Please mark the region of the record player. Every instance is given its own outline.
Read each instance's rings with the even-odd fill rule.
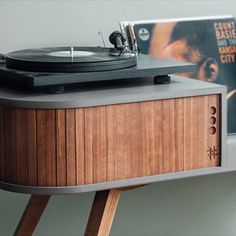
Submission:
[[[170,74],[189,72],[196,69],[195,65],[188,63],[174,61],[148,56],[129,49],[125,42],[126,41],[122,33],[115,31],[110,35],[109,39],[115,48],[97,47],[58,47],[34,49],[29,49],[12,52],[2,56],[0,66],[0,81],[11,86],[22,86],[28,88],[47,88],[49,92],[62,92],[65,86],[70,85],[87,82],[118,80],[123,79],[131,79],[143,77],[154,77],[154,83],[170,83]]]

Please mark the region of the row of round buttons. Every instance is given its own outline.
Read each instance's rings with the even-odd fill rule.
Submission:
[[[214,126],[216,123],[216,117],[214,116],[216,113],[216,108],[215,106],[211,106],[210,109],[210,113],[212,116],[210,118],[210,126],[211,124],[210,130],[210,134],[214,135],[216,132],[216,127]]]

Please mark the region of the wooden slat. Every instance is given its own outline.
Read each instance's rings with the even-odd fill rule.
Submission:
[[[155,175],[157,170],[155,168],[156,164],[154,148],[155,143],[154,134],[153,129],[154,131],[154,115],[153,102],[142,102],[144,103],[140,103],[141,111],[140,109],[141,115],[140,113],[141,121],[141,128],[140,126],[141,131],[140,132],[142,140],[141,141],[141,154],[142,152],[140,159],[142,159],[141,165],[142,171],[141,170],[141,175]]]
[[[93,119],[94,114],[93,109],[95,108],[89,108],[85,109],[85,149],[85,161],[84,165],[85,177],[85,183],[88,184],[93,183],[93,142]]]
[[[76,164],[77,180],[76,184],[81,185],[81,184],[85,184],[85,174],[84,170],[85,166],[85,150],[84,152],[85,146],[85,139],[84,141],[85,135],[85,118],[84,109],[82,108],[80,109],[76,109],[76,116],[75,120],[76,124],[75,131],[76,129]]]
[[[38,185],[41,186],[47,186],[47,137],[46,116],[47,111],[45,110],[37,110],[37,125],[36,123],[37,131],[37,156],[38,166],[37,164],[38,170]]]
[[[141,110],[140,103],[136,103],[138,104],[129,104],[129,114],[130,114],[128,122],[128,126],[124,129],[128,131],[125,132],[129,132],[130,143],[129,145],[130,153],[127,157],[127,158],[131,158],[131,167],[129,175],[128,174],[129,178],[133,178],[138,177],[142,175],[142,166],[143,162],[142,149],[142,142],[141,144],[142,136],[141,131],[145,124],[142,124],[141,115]]]
[[[37,131],[36,124],[36,112],[37,111],[28,109],[27,112],[27,146],[28,170],[28,184],[32,186],[33,186],[37,185],[38,181],[37,176],[38,178],[37,155],[37,144],[36,129]]]
[[[66,157],[67,163],[66,161],[67,171],[66,169],[67,177],[67,185],[75,185],[77,179],[76,172],[76,147],[75,142],[76,144],[75,127],[75,110],[73,109],[67,109],[66,112]]]
[[[32,195],[22,216],[20,221],[14,234],[14,236],[31,236],[33,233],[37,225],[44,210],[45,209],[50,198],[50,196],[46,195],[41,195],[43,196],[37,195]]]
[[[199,168],[207,167],[205,159],[206,160],[208,159],[207,155],[208,141],[208,96],[199,96],[201,97],[197,97],[197,109],[198,127],[197,131],[198,149],[198,153],[197,160],[198,164],[197,164]],[[202,111],[204,110],[205,112]]]
[[[28,135],[27,124],[28,126],[27,117],[27,110],[21,109],[15,109],[16,114],[15,118],[15,122],[17,129],[15,130],[16,134],[16,144],[15,149],[17,150],[15,158],[15,162],[16,162],[18,170],[17,171],[18,176],[17,177],[17,183],[25,185],[28,184],[28,169],[29,171],[28,162],[28,140],[27,133]]]
[[[4,132],[4,125],[5,127],[4,120],[4,108],[2,107],[0,107],[0,180],[4,180],[5,178],[5,149]]]
[[[191,103],[189,98],[183,98],[184,106],[184,170],[190,170],[191,168],[192,158],[191,153],[191,127],[192,123],[191,116]]]
[[[66,137],[65,120],[65,110],[63,109],[58,109],[56,112],[56,159],[57,167],[56,165],[57,171],[57,185],[60,186],[64,186],[67,184],[67,180],[66,155],[66,148],[65,141]]]
[[[154,162],[151,168],[152,168],[152,173],[155,174],[159,174],[164,173],[164,161],[162,157],[163,155],[163,147],[162,143],[163,137],[163,126],[162,115],[163,105],[163,101],[158,101],[160,102],[153,102],[153,106],[154,112],[153,111],[154,118],[153,116],[154,122],[154,156]]]
[[[47,185],[52,186],[56,186],[56,129],[55,124],[56,126],[55,117],[55,110],[49,110],[48,112],[47,110],[46,122],[47,136],[46,134],[47,148]]]
[[[178,171],[183,171],[184,169],[184,154],[183,156],[184,150],[184,146],[185,148],[184,141],[184,106],[183,99],[175,99],[174,104],[175,122],[174,120],[175,124],[174,130],[175,130],[174,134],[175,142],[175,150],[176,148],[175,157],[175,169],[178,173]]]
[[[127,178],[130,172],[131,164],[131,159],[126,158],[129,156],[128,149],[129,151],[129,145],[131,141],[129,138],[129,130],[127,130],[128,126],[127,115],[125,115],[129,109],[128,105],[117,105],[113,106],[107,106],[107,141],[108,145],[107,160],[107,180],[113,180],[123,178]]]
[[[174,132],[175,128],[174,119],[174,101],[173,99],[171,100],[167,100],[163,102],[162,117],[162,127],[163,125],[162,134],[162,145],[163,151],[162,155],[163,163],[164,173],[170,173],[175,171],[175,139]]]
[[[123,115],[122,108],[119,104],[115,106],[107,106],[107,147],[108,145],[107,152],[107,180],[112,180],[117,179],[117,166],[121,167],[123,169],[121,170],[124,175],[124,169],[122,165],[123,161],[122,160],[123,157],[120,156],[121,150],[119,149],[124,148],[122,141],[118,143],[119,136],[121,136],[120,132],[114,132],[113,133],[113,129],[118,131],[120,129],[117,127],[123,126]]]
[[[107,112],[106,107],[102,107],[98,108],[94,108],[94,111],[92,125],[92,154],[93,164],[92,162],[93,168],[93,183],[103,182],[107,181],[107,118]]]
[[[198,137],[198,98],[196,97],[191,97],[191,111],[190,115],[191,123],[191,128],[189,127],[191,131],[190,141],[191,157],[191,169],[195,169],[198,168],[198,157],[199,153],[198,142],[199,142]]]
[[[204,107],[203,118],[204,122],[203,127],[204,125],[203,130],[206,131],[202,134],[204,134],[203,143],[203,167],[206,168],[211,166],[211,161],[208,155],[209,145],[210,142],[209,131],[210,126],[209,121],[210,115],[211,117],[209,110],[209,100],[210,96],[206,96],[204,99],[205,107]]]
[[[17,179],[18,175],[17,170],[18,172],[16,157],[17,150],[16,147],[16,109],[14,108],[4,108],[4,130],[5,150],[5,157],[6,177],[6,181],[8,181],[11,183],[17,183]]]
[[[108,190],[106,191],[102,191],[96,192],[96,193],[92,207],[88,221],[86,229],[84,235],[87,236],[108,236],[110,232],[112,224],[115,214],[118,203],[119,202],[120,192],[119,190]]]

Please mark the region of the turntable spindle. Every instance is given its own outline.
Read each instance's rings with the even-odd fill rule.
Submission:
[[[73,47],[70,47],[70,55],[72,59],[73,57],[74,51]]]

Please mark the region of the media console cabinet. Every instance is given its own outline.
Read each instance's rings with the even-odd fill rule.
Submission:
[[[104,236],[109,234],[121,191],[134,188],[138,186],[160,181],[222,172],[226,171],[227,158],[226,153],[226,88],[220,85],[172,76],[172,83],[163,85],[153,84],[153,79],[135,79],[122,82],[106,83],[101,86],[83,87],[71,89],[61,94],[54,94],[36,93],[5,88],[0,88],[0,188],[10,191],[32,194],[30,201],[15,232],[17,236],[24,236],[32,234],[49,199],[52,194],[64,194],[97,191],[95,197],[85,234],[89,236],[100,235]]]

